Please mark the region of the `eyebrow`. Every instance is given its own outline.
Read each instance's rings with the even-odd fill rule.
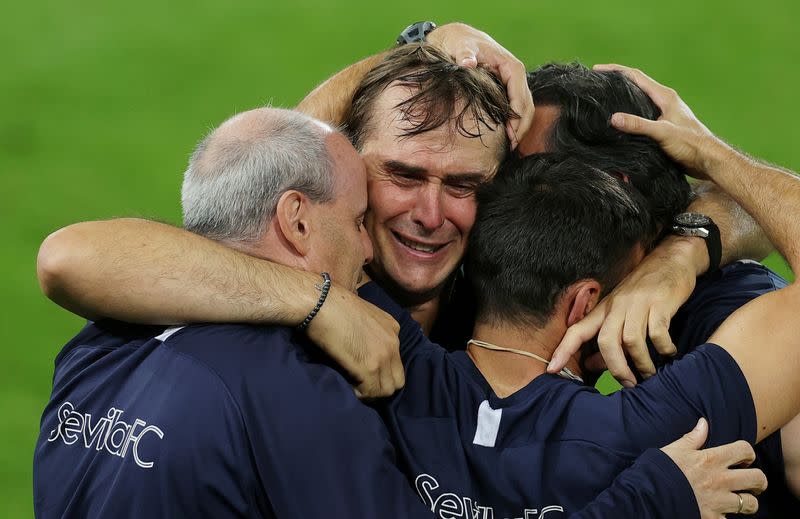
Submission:
[[[388,160],[383,162],[384,168],[393,171],[400,172],[416,176],[423,175],[429,171],[426,168],[409,164],[395,160]],[[475,183],[484,181],[488,178],[488,173],[474,172],[464,172],[462,173],[445,175],[444,183],[463,182],[471,182]]]

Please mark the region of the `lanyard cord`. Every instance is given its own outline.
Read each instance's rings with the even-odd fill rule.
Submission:
[[[467,344],[471,344],[489,350],[513,353],[525,356],[539,361],[549,366],[549,361],[531,352],[515,349],[500,346],[487,342],[474,339],[470,339]],[[577,375],[565,366],[559,373],[561,377],[583,383],[583,379]]]

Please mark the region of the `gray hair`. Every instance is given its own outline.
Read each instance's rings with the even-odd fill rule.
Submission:
[[[314,202],[328,202],[333,199],[333,163],[325,145],[324,136],[316,121],[300,113],[282,109],[262,108],[233,117],[201,141],[194,150],[185,173],[182,189],[183,220],[185,229],[218,241],[241,242],[254,242],[266,232],[267,225],[275,213],[279,198],[285,191],[296,190],[305,194]]]

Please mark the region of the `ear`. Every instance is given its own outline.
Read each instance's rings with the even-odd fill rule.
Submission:
[[[568,327],[583,319],[599,302],[601,290],[601,286],[598,281],[591,279],[581,280],[573,284],[568,290],[568,294],[571,294],[569,310],[567,316],[567,325]]]
[[[300,256],[306,256],[311,248],[311,221],[313,217],[313,211],[310,201],[306,195],[296,190],[289,190],[282,194],[278,201],[275,218],[278,228],[286,241]]]

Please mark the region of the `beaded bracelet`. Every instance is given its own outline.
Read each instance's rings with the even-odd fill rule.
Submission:
[[[327,297],[331,284],[331,278],[327,272],[322,272],[321,275],[323,279],[322,285],[318,284],[313,285],[315,288],[320,291],[320,296],[314,308],[297,328],[302,331],[306,329],[317,314],[321,308]]]

